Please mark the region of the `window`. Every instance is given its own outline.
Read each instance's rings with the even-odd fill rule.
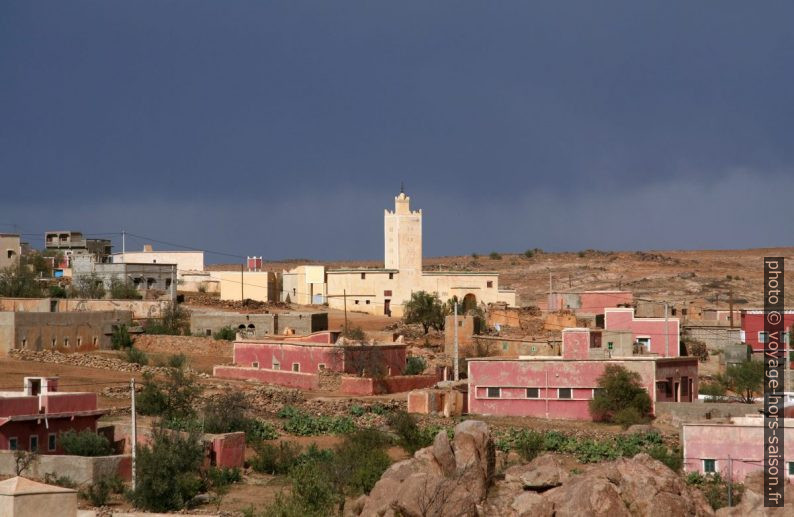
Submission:
[[[359,304],[359,300],[355,299],[357,300],[354,300],[354,304]]]
[[[488,387],[487,390],[487,397],[490,398],[500,398],[500,388],[496,387]]]
[[[361,273],[360,276],[360,277],[363,281],[366,277],[366,274],[365,273]]]
[[[572,397],[572,389],[570,388],[558,388],[558,398],[561,399],[571,399]]]
[[[688,377],[684,376],[682,377],[681,378],[681,385],[680,383],[681,396],[688,396],[688,387],[689,381]]]
[[[56,338],[52,338],[51,343],[51,348],[53,348],[53,350],[56,346]]]
[[[391,281],[394,277],[394,274],[393,273],[389,273],[389,278]],[[391,294],[388,295],[391,296]]]
[[[716,471],[716,460],[714,459],[704,459],[703,462],[703,467],[704,473],[715,473]]]
[[[506,342],[502,342],[502,349],[503,351],[507,351],[509,348],[509,344]]]
[[[9,450],[13,451],[18,450],[18,438],[16,437],[10,437],[9,440]]]
[[[206,329],[206,336],[212,336],[212,330],[210,329]]]
[[[259,362],[252,362],[252,368],[257,368],[258,370],[259,366]]]
[[[22,339],[22,341],[21,345],[23,349],[26,349],[27,347],[27,341],[26,339]]]
[[[636,341],[638,345],[646,350],[646,351],[650,351],[651,342],[651,338],[649,337],[638,337]]]
[[[384,293],[384,297],[391,297],[392,295],[392,291],[390,290],[385,290]]]
[[[788,462],[788,473],[790,476],[794,476],[794,462]]]
[[[487,281],[487,288],[492,288],[493,286],[493,281]]]
[[[370,300],[366,300],[365,302],[366,304],[370,304]]]
[[[760,331],[759,333],[758,331],[758,342],[761,343],[767,343],[768,341],[768,333],[764,331]]]
[[[326,364],[324,363],[319,363],[318,366],[318,371],[324,371],[326,368]]]
[[[614,346],[613,342],[608,342],[607,345],[608,350],[613,350]]]
[[[292,363],[292,371],[295,372],[300,372],[300,364],[298,363]]]
[[[82,338],[80,337],[78,337],[77,340],[77,346],[78,348],[81,347],[82,342]]]
[[[592,393],[593,399],[595,399],[598,394],[603,393],[604,388],[593,388]]]
[[[30,444],[29,451],[32,452],[37,452],[38,450],[38,436],[36,435],[31,435],[29,441],[29,446]]]
[[[280,362],[278,361],[274,358],[272,362],[272,369],[275,370],[280,370]]]
[[[55,451],[56,449],[56,434],[51,432],[48,436],[48,451]]]
[[[69,340],[68,338],[64,338],[64,345],[65,347],[69,347]]]
[[[92,340],[92,344],[95,348],[97,345],[98,339],[97,337],[93,337]]]
[[[526,398],[535,399],[539,398],[539,388],[527,388],[526,391]]]

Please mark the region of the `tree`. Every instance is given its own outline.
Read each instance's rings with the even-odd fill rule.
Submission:
[[[103,281],[94,273],[86,275],[81,275],[73,279],[72,285],[69,293],[72,298],[76,298],[99,299],[104,298],[106,292]]]
[[[131,498],[137,508],[157,512],[164,512],[180,510],[199,493],[202,483],[199,473],[203,458],[203,447],[196,432],[179,433],[160,428],[155,430],[151,444],[139,446],[136,462],[137,483],[135,489],[131,494]]]
[[[105,436],[88,429],[84,430],[78,433],[72,429],[65,432],[61,433],[60,438],[62,448],[66,454],[81,456],[106,456],[113,453],[113,449],[109,441]]]
[[[195,419],[196,415],[195,405],[202,391],[202,387],[196,380],[195,376],[183,369],[171,368],[166,374],[165,382],[158,382],[150,372],[144,373],[144,383],[143,388],[137,399],[137,408],[140,413],[146,415],[160,415],[167,426],[173,426],[179,424],[184,424]]]
[[[758,361],[748,360],[741,363],[729,365],[724,376],[719,377],[719,382],[739,396],[742,402],[747,403],[753,403],[755,395],[761,393],[763,389],[764,367],[763,361]]]
[[[604,372],[598,379],[599,388],[590,403],[590,411],[595,420],[601,420],[619,423],[625,426],[645,420],[651,411],[651,400],[646,391],[642,388],[640,375],[619,365],[607,365]]]
[[[403,375],[419,375],[423,373],[427,367],[427,363],[422,357],[416,356],[408,356],[406,363],[406,367]]]
[[[31,465],[31,464],[37,460],[38,456],[37,452],[32,452],[21,450],[16,450],[14,454],[15,464],[15,471],[17,476],[21,476]]]
[[[113,350],[128,349],[132,347],[134,341],[130,335],[126,323],[113,327],[111,337],[111,342]]]
[[[444,312],[442,304],[437,296],[423,291],[413,292],[410,300],[405,303],[404,320],[406,324],[418,323],[422,325],[425,335],[431,327],[437,330],[443,330],[444,326]]]
[[[33,298],[42,296],[41,289],[33,273],[27,267],[20,265],[14,265],[0,270],[0,296],[9,297]]]
[[[190,335],[190,329],[189,312],[176,303],[170,303],[163,310],[161,318],[155,321],[150,320],[144,327],[144,331],[148,334],[173,335]]]
[[[142,296],[135,287],[128,282],[123,281],[120,279],[115,277],[110,280],[110,286],[109,290],[111,299],[128,299],[133,300],[138,299],[142,299]]]

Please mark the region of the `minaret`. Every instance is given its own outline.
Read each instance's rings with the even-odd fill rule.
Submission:
[[[420,274],[422,269],[422,210],[410,211],[410,198],[403,192],[402,185],[400,195],[395,197],[395,208],[393,212],[385,210],[384,218],[385,264],[386,269],[397,269],[403,274]]]

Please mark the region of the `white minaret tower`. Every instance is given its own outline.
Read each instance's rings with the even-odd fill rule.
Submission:
[[[395,199],[395,209],[393,213],[386,208],[384,218],[385,258],[385,268],[399,270],[401,274],[421,274],[422,266],[422,210],[410,211],[410,199],[401,189],[401,193]]]

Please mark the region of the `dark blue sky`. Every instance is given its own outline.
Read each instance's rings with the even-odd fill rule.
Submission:
[[[743,247],[791,244],[791,200],[794,193],[794,5],[789,2],[638,2],[296,1],[5,1],[0,7],[0,231],[72,228],[92,233],[127,231],[177,243],[269,258],[382,258],[382,210],[391,206],[401,181],[425,216],[425,253],[430,255],[519,250],[534,247],[554,250]]]

